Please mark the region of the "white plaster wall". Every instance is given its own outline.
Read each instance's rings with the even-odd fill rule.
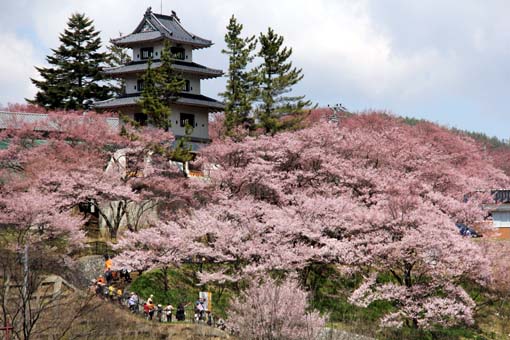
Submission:
[[[193,51],[191,47],[189,46],[184,46],[185,50],[185,61],[192,62],[193,60]]]
[[[137,88],[137,78],[135,76],[131,77],[125,78],[126,82],[126,94],[136,93],[139,92]]]
[[[125,78],[126,82],[126,93],[128,94],[141,92],[137,90],[137,80],[142,78],[143,74],[139,74],[138,77],[134,75]],[[200,94],[201,89],[201,85],[200,78],[196,76],[190,75],[184,75],[184,79],[190,80],[190,85],[191,89],[188,93],[196,94]]]
[[[191,135],[191,137],[209,139],[208,130],[208,113],[207,109],[203,108],[186,107],[178,105],[174,105],[170,108],[172,108],[171,119],[172,131],[174,135],[181,136],[185,136],[185,128],[180,126],[180,114],[182,113],[195,114],[195,126]]]
[[[199,77],[192,75],[185,75],[185,77],[183,78],[190,80],[191,91],[188,93],[196,94],[200,94],[201,92],[201,82]]]
[[[114,111],[119,113],[119,115],[124,115],[132,119],[134,119],[134,116],[135,112],[140,112],[140,109],[136,107],[122,107]]]
[[[160,59],[161,55],[161,51],[163,47],[163,43],[153,43],[151,44],[144,44],[132,49],[132,60],[135,61],[141,61],[141,48],[148,47],[153,47],[153,59]]]
[[[499,228],[510,228],[510,211],[493,211],[492,214],[494,227]]]
[[[185,136],[185,128],[180,127],[180,113],[189,113],[195,115],[195,126],[191,137],[209,139],[208,128],[208,117],[209,115],[207,109],[203,108],[195,107],[190,107],[179,105],[171,105],[171,130],[174,135]],[[135,112],[141,112],[140,108],[132,107],[127,107],[119,110],[121,113],[133,119]]]
[[[158,42],[156,43],[148,44],[144,44],[138,47],[132,49],[132,60],[135,61],[141,61],[141,51],[140,53],[141,48],[146,47],[153,47],[154,49],[154,54],[153,59],[160,59],[161,57],[161,52],[164,46],[164,42]],[[193,49],[189,46],[184,45],[185,53],[185,61],[192,62],[193,60]],[[175,44],[171,46],[175,46],[178,44]]]

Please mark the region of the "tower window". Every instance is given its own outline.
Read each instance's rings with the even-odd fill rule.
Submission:
[[[154,51],[153,47],[144,47],[146,48],[141,48],[141,59],[145,60],[153,57],[153,53]]]
[[[139,79],[138,81],[137,79],[137,90],[141,92],[141,90],[142,92],[144,87],[144,83],[143,79]]]
[[[186,125],[190,125],[191,127],[195,127],[195,118],[193,114],[181,113],[180,116],[180,125],[181,127],[185,127]]]
[[[184,83],[183,91],[188,92],[190,92],[191,88],[190,84],[190,80],[185,80],[185,85]]]
[[[170,50],[173,57],[173,58],[181,60],[184,60],[185,58],[185,49],[181,47],[171,47],[171,49]]]

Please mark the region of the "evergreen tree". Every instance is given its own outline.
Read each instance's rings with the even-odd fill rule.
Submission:
[[[178,98],[179,94],[183,91],[186,84],[185,80],[182,78],[182,74],[176,70],[173,66],[173,61],[174,57],[171,52],[170,43],[166,41],[163,49],[161,55],[161,65],[157,70],[161,77],[161,82],[162,94],[163,98],[166,102],[170,104],[175,102]]]
[[[292,48],[283,47],[284,38],[275,33],[272,28],[268,28],[268,32],[265,34],[261,33],[259,39],[261,46],[258,56],[262,58],[262,64],[257,68],[258,80],[260,85],[258,98],[261,103],[258,113],[258,117],[261,125],[267,133],[274,133],[280,126],[279,118],[282,113],[291,113],[299,111],[312,103],[309,101],[305,101],[303,96],[288,96],[284,95],[291,91],[291,87],[299,82],[303,77],[301,69],[293,68],[292,62],[288,60],[292,53]]]
[[[120,47],[112,43],[110,43],[107,47],[108,52],[106,62],[108,66],[112,67],[116,67],[121,66],[127,64],[132,60],[128,53],[127,53],[125,48]],[[125,79],[117,79],[113,80],[110,84],[110,89],[114,95],[119,96],[125,94],[125,89],[126,85],[125,83]]]
[[[229,67],[227,77],[226,91],[220,94],[225,100],[225,120],[224,122],[227,134],[230,135],[235,127],[248,122],[250,113],[252,109],[252,104],[256,96],[255,86],[256,82],[255,72],[247,70],[247,65],[252,62],[254,57],[252,54],[256,47],[256,41],[255,36],[244,38],[241,37],[243,25],[237,22],[236,18],[232,14],[225,36],[225,41],[228,48],[221,51],[229,56]]]
[[[108,99],[110,95],[109,86],[100,83],[103,78],[100,68],[106,59],[106,54],[98,52],[101,46],[100,32],[95,30],[92,20],[88,18],[83,14],[75,13],[70,18],[64,31],[59,38],[61,45],[56,49],[52,49],[53,55],[47,56],[46,60],[53,66],[48,68],[36,67],[43,80],[30,79],[39,90],[33,100],[26,100],[30,103],[53,109],[59,108],[72,110],[87,108],[92,101]]]
[[[162,79],[160,72],[157,69],[153,68],[153,60],[150,58],[147,65],[147,69],[142,79],[143,83],[143,87],[139,103],[142,109],[142,111],[148,118],[149,123],[166,131],[170,128],[170,108],[163,98],[163,92],[161,87]]]
[[[171,158],[172,160],[177,161],[184,163],[192,161],[194,158],[192,151],[192,146],[190,143],[190,137],[193,131],[193,127],[187,123],[185,126],[185,135],[176,140],[175,145],[172,151]]]
[[[170,51],[170,46],[167,41],[162,51],[161,62],[161,66],[157,68],[152,68],[153,62],[149,60],[147,70],[143,78],[143,88],[139,104],[141,105],[143,113],[148,117],[149,123],[166,131],[170,130],[171,124],[170,120],[171,112],[170,104],[174,103],[178,98],[179,93],[183,90],[185,83],[180,74],[174,69],[172,61],[172,55]]]

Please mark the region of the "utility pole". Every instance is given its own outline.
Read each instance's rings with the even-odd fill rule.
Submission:
[[[332,112],[332,113],[328,118],[328,122],[333,124],[338,125],[340,121],[341,115],[347,112],[347,109],[341,104],[336,104],[332,107],[331,108],[329,104],[328,107],[329,108],[330,108]]]
[[[29,328],[30,311],[29,304],[30,303],[28,295],[29,275],[29,263],[28,265],[29,246],[27,241],[24,247],[23,262],[23,284],[22,288],[23,310],[23,331],[25,335]]]

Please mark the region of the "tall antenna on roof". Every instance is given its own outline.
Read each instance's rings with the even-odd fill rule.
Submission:
[[[162,5],[163,1],[164,0],[160,0],[160,13],[162,16],[163,10]]]

